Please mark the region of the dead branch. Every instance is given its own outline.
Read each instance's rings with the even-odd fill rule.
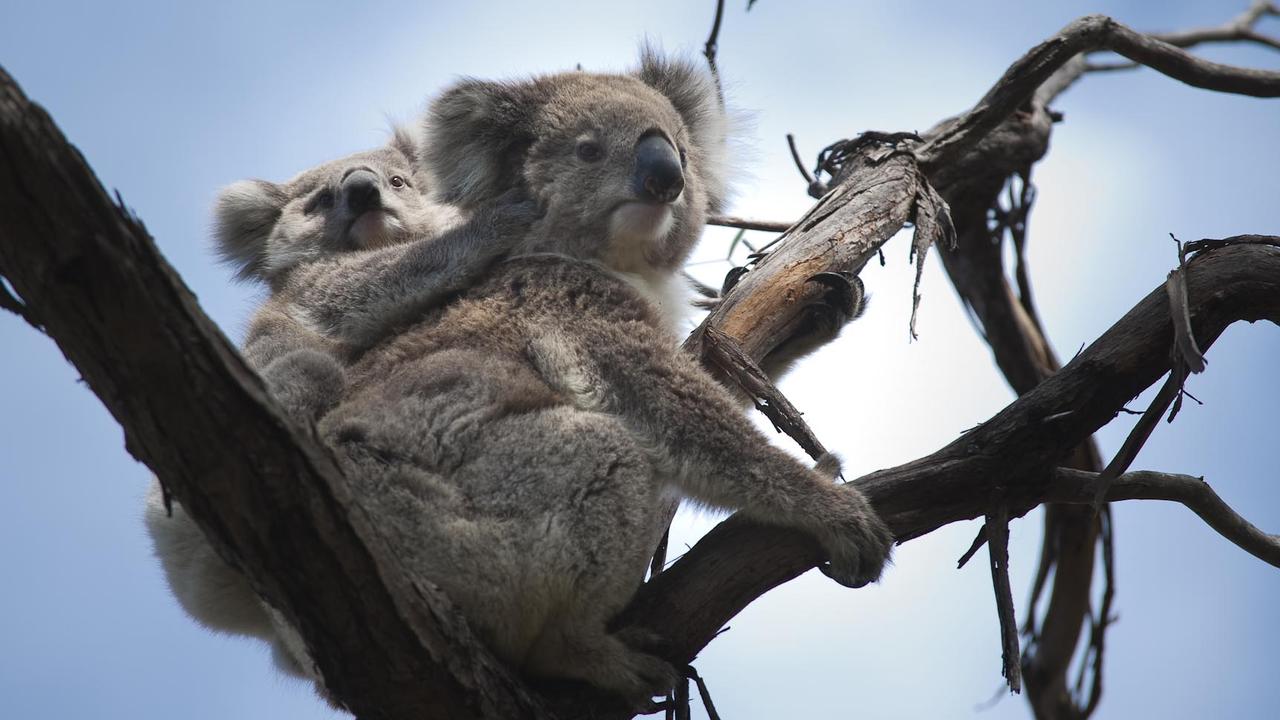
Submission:
[[[775,221],[745,218],[723,215],[716,215],[708,217],[707,225],[771,232],[785,232],[791,227],[791,223]]]
[[[950,122],[947,132],[938,134],[927,142],[919,151],[923,167],[929,172],[952,161],[987,135],[1000,123],[1031,98],[1052,74],[1079,54],[1101,50],[1110,50],[1192,86],[1215,91],[1263,97],[1280,97],[1280,73],[1225,65],[1198,58],[1170,44],[1134,31],[1106,16],[1090,15],[1073,21],[1057,34],[1034,48],[1011,66],[1005,74],[971,110]]]
[[[1007,500],[1014,516],[1057,496],[1051,492],[1052,466],[1114,417],[1123,404],[1168,371],[1173,335],[1167,297],[1162,286],[1154,291],[1069,364],[989,420],[932,455],[855,480],[902,542],[924,535],[946,524],[986,514],[992,478],[1007,478]],[[816,544],[798,533],[734,518],[720,524],[672,566],[644,586],[619,622],[648,628],[669,639],[671,658],[689,659],[709,641],[721,626],[756,597],[814,567],[821,558]],[[1240,245],[1199,255],[1188,263],[1196,335],[1207,348],[1229,324],[1239,320],[1280,322],[1280,251],[1266,247]]]
[[[1186,475],[1141,471],[1125,473],[1108,482],[1099,474],[1058,468],[1044,500],[1062,503],[1091,503],[1094,495],[1105,485],[1106,499],[1110,501],[1133,500],[1161,500],[1181,503],[1226,539],[1251,555],[1275,567],[1280,567],[1280,535],[1266,533],[1248,522],[1216,494],[1203,478]]]
[[[1150,36],[1179,48],[1185,49],[1209,43],[1236,42],[1253,43],[1280,50],[1280,39],[1257,32],[1254,28],[1264,16],[1280,16],[1280,9],[1273,3],[1262,0],[1254,0],[1250,7],[1234,18],[1218,26],[1192,29],[1167,33],[1155,33]],[[1084,67],[1085,72],[1120,70],[1141,67],[1138,62],[1101,64],[1089,63]]]
[[[992,491],[991,509],[986,514],[985,528],[988,541],[990,567],[994,589],[1001,636],[1002,656],[1002,672],[1012,693],[1019,693],[1021,689],[1021,659],[1016,618],[1009,575],[1009,509],[1004,497],[1003,488],[996,486]]]

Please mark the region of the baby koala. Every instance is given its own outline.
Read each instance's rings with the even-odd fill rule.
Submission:
[[[465,220],[457,210],[429,199],[416,145],[407,132],[398,128],[387,146],[318,165],[281,184],[260,180],[239,181],[222,190],[215,204],[216,245],[223,258],[236,267],[238,278],[263,282],[270,293],[251,321],[243,352],[246,362],[260,374],[274,398],[297,423],[311,424],[343,394],[345,366],[382,337],[444,303],[479,278],[517,239],[534,215],[534,204],[515,201],[475,209]],[[277,664],[289,674],[316,677],[303,643],[291,627],[255,594],[244,576],[220,558],[182,508],[175,503],[169,516],[157,481],[147,497],[146,524],[174,595],[189,614],[211,629],[263,638],[271,642]]]
[[[409,574],[441,586],[497,655],[527,675],[587,681],[640,707],[651,694],[669,688],[675,676],[668,662],[643,650],[644,631],[613,632],[608,625],[641,583],[666,518],[664,499],[672,492],[702,504],[738,511],[761,522],[796,528],[815,538],[829,559],[825,572],[844,585],[859,586],[879,578],[893,542],[890,532],[855,486],[834,484],[834,458],[810,468],[776,447],[744,417],[734,398],[678,347],[670,316],[684,307],[672,289],[709,213],[722,207],[727,183],[724,112],[713,83],[701,66],[644,52],[639,69],[626,74],[565,73],[509,82],[462,81],[434,101],[421,158],[434,174],[441,199],[474,210],[527,196],[543,211],[520,237],[518,249],[448,307],[372,348],[348,369],[347,392],[317,425],[355,489],[354,500],[378,525]]]
[[[431,200],[426,190],[427,177],[416,158],[419,149],[406,131],[397,127],[388,146],[333,161],[304,172],[282,185],[259,180],[240,181],[222,190],[215,206],[218,251],[242,279],[256,279],[267,285],[271,294],[250,322],[243,353],[247,362],[263,376],[274,397],[298,420],[315,420],[342,392],[342,368],[374,343],[467,287],[509,249],[537,212],[532,202],[497,202],[475,210],[464,223],[457,209]]]

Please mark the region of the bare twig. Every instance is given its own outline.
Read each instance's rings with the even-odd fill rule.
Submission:
[[[784,232],[792,227],[792,223],[777,221],[754,219],[723,215],[713,215],[708,218],[707,224],[715,226],[741,228],[740,229],[770,232]]]
[[[1258,33],[1254,27],[1261,18],[1268,15],[1280,16],[1280,12],[1274,3],[1263,0],[1255,0],[1250,7],[1234,18],[1216,27],[1192,29],[1167,33],[1153,33],[1151,37],[1179,48],[1187,49],[1203,44],[1221,42],[1249,42],[1280,50],[1280,39]],[[1138,62],[1119,62],[1115,63],[1086,63],[1085,72],[1123,70],[1141,67]]]
[[[1008,570],[1009,511],[1003,488],[996,487],[992,490],[991,509],[987,514],[985,526],[988,543],[991,571],[1002,641],[1002,672],[1012,693],[1019,693],[1021,689],[1020,669],[1021,665],[1017,625]]]
[[[1177,245],[1179,260],[1178,266],[1169,273],[1166,283],[1166,289],[1170,302],[1175,338],[1175,347],[1179,364],[1192,373],[1202,373],[1206,366],[1205,358],[1196,343],[1191,327],[1188,293],[1185,278],[1186,252],[1181,242],[1170,233]]]
[[[1099,474],[1061,468],[1056,470],[1044,497],[1046,501],[1065,503],[1092,503],[1099,489],[1104,487],[1107,501],[1140,500],[1162,500],[1178,502],[1184,505],[1222,536],[1251,555],[1275,567],[1280,567],[1280,536],[1263,532],[1242,517],[1218,496],[1202,478],[1186,475],[1139,471],[1125,473],[1108,482]]]
[[[1176,372],[1170,372],[1166,381],[1127,437],[1118,452],[1099,475],[1101,480],[1098,484],[1094,503],[1095,511],[1099,508],[1107,495],[1107,483],[1128,469],[1134,459],[1152,433],[1160,418],[1179,393],[1181,380]]]
[[[716,59],[718,48],[718,37],[722,23],[724,8],[724,0],[717,0],[716,11],[712,27],[704,48],[704,54],[714,81],[718,97],[723,107],[724,99],[721,79],[718,70]]]
[[[807,194],[814,199],[818,199],[825,195],[829,188],[826,183],[815,178],[806,168],[798,150],[793,134],[787,133],[786,138],[791,155],[796,167],[806,182]]]
[[[778,431],[784,432],[795,441],[815,460],[826,454],[826,449],[803,419],[802,415],[777,388],[751,357],[744,352],[738,342],[718,328],[710,326],[705,329],[702,342],[704,357],[723,372],[747,394],[756,408],[770,420]]]
[[[985,523],[980,528],[970,546],[960,558],[957,563],[957,569],[962,569],[976,554],[987,542],[987,528]]]

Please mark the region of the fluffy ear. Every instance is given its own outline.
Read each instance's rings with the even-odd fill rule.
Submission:
[[[236,269],[238,279],[266,280],[267,242],[289,198],[283,188],[273,183],[259,180],[247,180],[234,183],[221,190],[215,204],[215,239],[218,252],[222,259]]]
[[[684,58],[669,58],[646,42],[640,50],[640,66],[635,74],[641,81],[666,96],[681,116],[701,154],[700,172],[708,193],[710,211],[715,212],[722,210],[728,194],[728,119],[723,99],[715,79],[703,65]]]
[[[392,136],[386,147],[403,157],[420,193],[426,194],[433,185],[434,178],[424,170],[421,158],[423,147],[423,140],[421,128],[406,126],[395,122],[392,126]]]
[[[433,185],[439,201],[469,207],[496,197],[521,182],[520,169],[524,152],[533,141],[530,119],[535,105],[529,83],[502,83],[464,79],[443,93],[429,108],[424,125],[426,133],[420,157],[421,163],[434,181]]]

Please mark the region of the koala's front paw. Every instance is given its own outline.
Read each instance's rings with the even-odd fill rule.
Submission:
[[[649,652],[667,645],[657,634],[639,628],[629,627],[621,630],[612,636],[618,642],[611,646],[611,656],[601,669],[604,675],[597,682],[620,695],[633,707],[643,707],[653,696],[663,694],[675,685],[680,676],[668,662]]]
[[[875,513],[863,495],[852,486],[844,485],[838,488],[846,497],[847,505],[838,526],[827,530],[821,540],[829,556],[829,562],[818,567],[824,574],[846,587],[858,588],[878,580],[889,559],[894,541],[893,533]]]
[[[261,374],[269,391],[291,417],[301,422],[316,420],[327,411],[340,396],[345,385],[345,377],[341,365],[333,358],[319,351],[303,348],[291,352],[277,359],[264,368]]]

